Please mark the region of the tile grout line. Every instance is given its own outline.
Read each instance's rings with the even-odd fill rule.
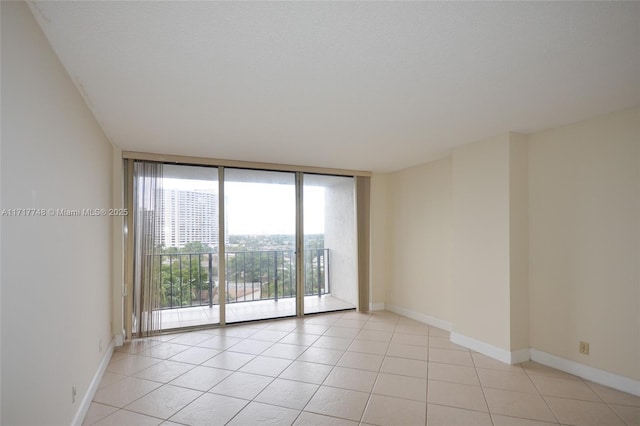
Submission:
[[[254,402],[256,397],[258,396],[269,386],[287,369],[285,368],[275,377],[252,399],[251,399],[247,405],[246,405],[233,416],[229,421],[225,423],[225,425],[230,423],[231,422],[252,402]],[[319,388],[320,390],[320,386],[318,386],[318,387],[312,396],[302,409],[300,411],[292,423],[293,424],[297,420],[313,397],[317,392]],[[289,365],[289,366],[299,358],[302,354],[301,354],[293,360],[292,359]],[[241,366],[235,371],[239,371],[242,366]],[[278,342],[284,338],[287,336],[283,336]],[[269,405],[273,405],[277,407],[279,407],[279,406],[272,404],[267,404]],[[256,354],[255,357],[259,356],[261,354]],[[310,345],[306,348],[308,349],[312,346]],[[283,407],[281,408],[285,408],[287,407]],[[290,333],[286,334],[289,335]],[[263,350],[261,353],[264,352]],[[249,360],[247,363],[250,362]],[[265,351],[267,350],[266,348]]]
[[[560,420],[554,411],[549,405],[547,401],[535,382],[531,377],[531,374],[526,370],[528,369],[524,368],[525,373],[534,386],[539,395],[545,404],[545,405],[549,410],[557,421],[558,424],[562,424]]]
[[[351,316],[352,312],[344,313],[321,324],[311,324],[325,327],[325,329],[320,335],[311,334],[317,338],[309,344],[281,343],[282,340],[293,334],[302,334],[295,332],[299,330],[304,334],[303,327],[306,321],[300,323],[296,322],[294,328],[290,330],[278,329],[270,329],[266,326],[261,328],[253,327],[248,328],[256,328],[254,332],[240,338],[233,336],[226,336],[235,338],[240,340],[225,349],[220,350],[199,345],[208,340],[217,337],[225,337],[224,335],[218,334],[213,334],[205,340],[195,344],[173,343],[174,340],[191,333],[200,331],[186,331],[176,335],[167,340],[157,340],[152,337],[143,340],[139,343],[116,351],[122,357],[115,362],[132,358],[148,359],[156,361],[155,363],[139,370],[132,369],[130,373],[124,374],[111,371],[106,371],[120,377],[113,377],[118,380],[98,390],[106,389],[117,384],[122,380],[129,378],[136,380],[143,380],[155,383],[158,387],[148,392],[129,402],[124,407],[119,407],[94,400],[94,402],[117,410],[100,419],[93,419],[94,423],[98,423],[115,414],[120,412],[133,413],[164,421],[170,421],[169,419],[184,410],[195,401],[207,394],[221,395],[229,397],[229,395],[213,393],[210,391],[233,374],[240,371],[247,364],[258,357],[263,357],[284,360],[289,362],[285,368],[274,376],[265,376],[261,374],[256,375],[270,378],[267,384],[250,399],[231,397],[246,401],[246,404],[227,421],[232,421],[252,403],[254,402],[258,403],[257,398],[270,386],[278,379],[291,381],[308,384],[310,383],[297,379],[285,379],[280,376],[295,362],[308,362],[314,364],[330,366],[328,372],[319,384],[313,383],[317,387],[292,421],[297,421],[313,399],[317,394],[321,387],[329,387],[348,391],[353,389],[344,388],[339,386],[332,386],[326,385],[328,377],[336,371],[339,364],[348,354],[356,354],[374,356],[382,356],[382,360],[376,370],[364,369],[359,365],[353,366],[341,366],[344,368],[361,371],[368,371],[376,373],[376,377],[373,383],[366,401],[360,414],[360,423],[364,422],[366,412],[371,407],[374,392],[375,387],[383,373],[383,366],[386,360],[390,357],[389,352],[392,346],[393,340],[398,333],[398,327],[402,325],[401,320],[404,317],[396,316],[389,341],[378,340],[358,339],[358,336],[366,329],[367,325],[372,324],[378,321],[372,321],[372,315],[368,315],[367,319],[357,328],[335,323],[341,320],[354,322],[349,324],[359,325]],[[199,395],[184,405],[166,419],[162,419],[153,415],[149,415],[128,409],[133,404],[152,393],[167,386],[176,386],[199,392]],[[262,331],[266,330],[287,333],[275,340],[259,340],[262,342],[269,342],[270,346],[256,354],[240,353],[244,355],[249,355],[254,357],[234,370],[230,370],[223,368],[203,365],[219,355],[237,353],[232,350],[233,346],[245,341],[250,340],[253,335]],[[321,337],[335,338],[349,340],[349,345],[344,349],[340,349],[341,354],[334,364],[325,364],[315,361],[300,361],[299,358],[310,349],[313,348],[336,350],[331,348],[321,348],[313,345]],[[186,375],[199,367],[212,368],[231,372],[228,376],[218,381],[207,390],[203,391],[186,386],[171,385],[171,382],[176,380]],[[165,382],[159,382],[152,379],[145,379],[136,375],[153,368],[165,361],[176,362],[190,367],[188,370],[180,373],[176,376]],[[191,349],[215,350],[219,352],[214,355],[197,364],[189,363],[170,359]],[[578,381],[587,387],[596,397],[597,401],[576,398],[563,396],[556,396],[556,398],[574,401],[589,403],[602,404],[612,411],[616,418],[626,425],[625,421],[612,406],[617,404],[607,402],[583,379],[578,378]],[[262,354],[278,344],[300,346],[306,348],[299,354],[295,355],[295,358],[284,358],[271,356]],[[386,343],[385,349],[383,354],[378,353],[362,352],[354,351],[349,349],[355,341]],[[431,350],[430,340],[433,327],[427,325],[428,329],[426,351],[426,359],[427,375],[426,379],[425,424],[427,424],[428,418],[428,414],[429,384],[431,380],[431,375],[429,369]],[[173,345],[181,345],[187,347],[181,351],[166,358],[158,358],[144,354],[142,354],[155,348],[159,349],[164,344]],[[489,408],[485,389],[495,389],[490,386],[484,386],[479,376],[479,367],[473,355],[472,351],[468,351],[471,356],[476,378],[478,379],[485,403],[487,407],[491,423],[495,425],[493,415]],[[537,395],[542,398],[547,408],[552,414],[558,423],[560,423],[559,419],[532,378],[540,375],[530,373],[526,368],[520,366],[528,380],[532,383]],[[354,337],[331,336],[325,335],[332,327],[337,327],[347,329],[354,329],[358,331]],[[415,359],[406,356],[414,356],[413,352],[410,351],[397,358],[411,360]],[[335,419],[352,420],[329,414],[319,413],[314,414],[330,417]],[[273,407],[291,409],[287,407],[278,404],[261,402],[263,404]],[[512,390],[495,388],[502,391],[508,392],[529,394],[518,390]],[[383,330],[372,329],[368,331],[381,332],[387,332],[386,326],[382,326]],[[528,419],[528,417],[521,417],[505,414],[505,416],[517,419]],[[402,400],[411,401],[418,401],[410,398],[394,397]],[[474,410],[457,407],[452,407],[467,411],[476,412],[482,412]],[[447,362],[442,362],[442,364],[449,365],[456,367],[463,367],[456,364],[451,364]],[[404,374],[392,373],[385,373],[404,377]],[[488,367],[489,370],[501,371],[500,369]],[[445,380],[439,380],[449,383],[463,384],[455,382],[448,382]],[[127,364],[123,364],[124,369],[128,369]],[[543,374],[542,376],[554,378],[554,376],[547,376]],[[350,316],[347,318],[343,318],[345,314]],[[410,375],[406,377],[417,377],[414,375]],[[406,345],[420,347],[420,345]],[[131,365],[136,365],[134,361]],[[630,407],[636,407],[631,404]],[[450,405],[444,405],[446,408]],[[411,327],[408,323],[407,326]]]
[[[339,360],[337,360],[335,364],[331,366],[331,369],[320,384],[318,384],[318,386],[314,393],[301,410],[299,414],[296,418],[296,421],[300,416],[305,410],[305,409],[313,399],[317,393],[323,385],[334,370]],[[335,322],[335,321],[324,331],[328,331]],[[308,348],[309,348],[313,347],[312,346],[311,344]],[[319,336],[324,336],[324,333]],[[348,352],[345,349],[344,353]],[[343,354],[340,359],[345,355]],[[302,356],[302,355],[303,354],[299,355]],[[316,341],[318,340],[317,338]],[[318,413],[313,413],[316,414]],[[333,417],[335,416],[330,416]],[[335,417],[338,418],[340,417]],[[347,420],[349,419],[344,419]]]
[[[589,384],[586,380],[582,379],[581,379],[584,383],[602,402],[603,403],[622,421],[622,423],[626,425],[627,423],[618,413],[618,412],[610,406],[615,404],[611,403],[609,403],[602,398]],[[640,411],[640,406],[638,409],[639,413]],[[640,421],[640,414],[638,420]],[[623,404],[617,404],[620,405],[625,405]]]
[[[184,409],[202,396],[208,393],[208,391],[203,391],[196,389],[169,384],[173,381],[185,375],[189,372],[200,366],[205,362],[221,353],[220,351],[219,353],[205,360],[199,364],[195,364],[179,361],[172,361],[176,362],[191,366],[191,368],[183,373],[166,382],[162,382],[160,386],[147,394],[147,395],[166,386],[170,386],[179,387],[199,392],[201,392],[201,394],[187,403],[185,405],[165,419],[163,419],[163,422],[169,421],[169,419]],[[158,364],[164,361],[171,361],[171,358],[184,352],[189,349],[185,350],[171,356],[169,358],[163,359],[159,362],[135,373],[134,374],[141,372]],[[189,346],[189,348],[201,348],[196,345],[190,344],[185,344],[185,346]],[[133,404],[136,401],[132,401],[129,405]],[[212,386],[209,390],[216,386],[217,384]],[[137,413],[140,414],[147,415],[149,414]],[[154,415],[149,417],[155,417]]]
[[[389,347],[397,326],[397,319],[394,325],[394,331],[392,331],[391,340],[387,343],[387,347],[384,355],[382,355],[383,359],[378,368],[376,379],[373,384],[369,393],[369,396],[362,412],[359,423],[363,423],[365,414],[371,403],[374,393],[375,386],[377,383],[381,373],[382,367],[387,356],[388,349]],[[370,314],[367,324],[370,320],[371,316]]]
[[[427,340],[427,361],[426,359],[427,367],[426,389],[425,396],[425,426],[427,426],[428,422],[429,408],[428,410],[429,402],[429,383],[430,377],[429,368],[430,348],[431,326],[428,326],[429,330]]]
[[[492,413],[487,400],[483,385],[478,372],[476,362],[471,351],[469,351],[469,355],[470,355],[473,366],[474,371],[478,380],[479,386],[481,390],[487,409],[487,410],[491,424],[495,426],[495,424]]]

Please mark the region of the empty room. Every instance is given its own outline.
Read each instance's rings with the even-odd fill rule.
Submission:
[[[4,1],[0,3],[0,425],[305,425],[422,426],[455,425],[640,425],[640,2],[468,2]]]

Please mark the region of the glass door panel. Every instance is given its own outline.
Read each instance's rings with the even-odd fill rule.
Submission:
[[[225,246],[225,317],[227,323],[291,316],[296,315],[296,275],[295,234],[296,197],[294,173],[224,168]]]
[[[218,168],[164,164],[163,171],[160,216],[156,231],[157,262],[160,266],[161,282],[161,330],[220,323],[218,290],[218,247],[219,242],[218,227],[219,208],[218,195]]]
[[[357,245],[354,178],[350,177],[305,174],[303,180],[304,268],[304,314],[356,308],[357,299]]]

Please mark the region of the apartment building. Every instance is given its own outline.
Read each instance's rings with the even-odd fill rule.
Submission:
[[[217,224],[218,220],[217,193],[198,190],[184,190],[165,188],[163,192],[160,223],[162,231],[157,233],[157,244],[167,247],[183,247],[187,242],[198,241],[206,245],[218,244],[218,229]]]
[[[1,2],[2,81],[1,188],[1,425],[80,425],[115,346],[123,342],[123,217],[105,215],[70,217],[56,214],[57,209],[124,208],[122,151],[220,158],[242,160],[370,171],[368,305],[360,310],[385,310],[450,332],[450,341],[510,365],[531,360],[640,397],[640,5],[636,3],[483,4],[471,5],[359,3],[322,4],[218,4],[229,15],[216,17],[216,25],[239,19],[241,30],[231,45],[203,49],[198,39],[182,40],[190,27],[183,19],[194,19],[193,28],[207,27],[197,20],[207,3],[169,3],[171,10],[156,9],[144,3],[122,3],[116,11],[107,3]],[[144,58],[126,56],[147,48],[145,7],[151,7],[160,30],[175,21],[175,32],[155,41],[165,44]],[[202,66],[188,71],[194,80],[164,81],[160,70],[202,48]],[[455,9],[439,16],[462,33],[464,44],[455,35],[435,32],[419,20],[448,6]],[[194,115],[190,106],[209,103],[216,94],[238,103]],[[425,40],[406,45],[396,35],[408,28],[419,28]],[[424,91],[423,70],[412,66],[429,63],[428,75],[449,83]],[[214,123],[217,135],[189,132],[193,122]],[[329,30],[349,28],[354,40],[366,39],[360,50],[340,38],[344,33]],[[183,95],[170,109],[162,91],[165,84]],[[115,27],[127,45],[109,45],[114,16],[120,19]],[[233,61],[212,71],[210,53]],[[153,83],[144,87],[121,87],[116,84],[140,79]],[[498,45],[485,44],[504,31],[514,37]],[[344,97],[322,91],[334,85],[341,90],[354,85]],[[413,62],[401,53],[413,49],[416,56],[434,54],[429,58]],[[372,21],[378,27],[377,45],[368,44]],[[355,79],[352,73],[360,62],[370,69]],[[207,148],[199,150],[183,141],[190,136]],[[294,150],[304,132],[313,143]],[[304,81],[296,71],[321,69]],[[255,49],[239,49],[254,40],[267,40]],[[370,146],[356,138],[361,130],[372,141]],[[69,36],[85,32],[93,44]],[[269,126],[289,122],[290,133]],[[589,355],[580,353],[580,342],[589,342]],[[204,81],[203,74],[211,76],[211,86],[193,86]],[[134,102],[140,116],[130,115],[128,102]],[[157,113],[159,129],[145,119]],[[343,61],[333,65],[324,62],[326,55]],[[274,67],[254,72],[252,63]],[[327,138],[327,146],[318,146],[314,137]],[[336,22],[326,32],[321,30],[326,22]],[[372,62],[379,53],[393,56]],[[304,15],[308,21],[287,25]],[[379,99],[390,90],[398,96]],[[121,68],[133,79],[122,79]],[[119,96],[102,98],[110,90]],[[181,141],[166,142],[181,133]]]

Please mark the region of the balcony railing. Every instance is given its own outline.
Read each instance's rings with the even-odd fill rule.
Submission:
[[[226,277],[225,287],[226,303],[235,303],[296,297],[296,271],[295,252],[287,250],[263,250],[261,251],[230,251],[225,253]],[[159,281],[162,309],[172,309],[196,306],[211,306],[219,304],[218,253],[176,253],[154,255],[155,275]],[[329,249],[305,249],[304,260],[305,296],[315,295],[320,296],[330,293],[329,271]]]

